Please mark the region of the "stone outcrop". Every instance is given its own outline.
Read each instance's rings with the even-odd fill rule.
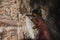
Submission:
[[[29,19],[30,18],[25,15],[30,13],[29,0],[1,0],[0,3],[0,40],[23,40],[25,37],[26,36],[26,38],[28,33],[29,36],[27,37],[29,37],[33,39],[36,38],[33,36],[35,36],[34,32],[36,31],[32,28],[34,26],[33,22]],[[31,23],[33,24],[28,24]],[[28,21],[27,22],[27,20],[28,20]],[[31,21],[31,22],[30,23],[30,21]],[[25,36],[24,36],[24,35],[25,35]]]

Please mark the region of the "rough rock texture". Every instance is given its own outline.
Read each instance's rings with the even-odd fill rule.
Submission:
[[[29,36],[28,37],[32,38],[32,39],[36,38],[33,36],[35,36],[35,32],[37,32],[32,28],[34,25],[30,19],[29,20],[29,16],[28,18],[25,14],[29,14],[30,13],[29,0],[0,0],[0,40],[23,40],[25,37],[26,36],[26,38],[28,33]],[[31,23],[33,24],[28,24]],[[28,21],[27,22],[27,20],[28,20]],[[30,25],[30,26],[29,27],[29,25]],[[25,36],[24,36],[24,35],[25,35]]]

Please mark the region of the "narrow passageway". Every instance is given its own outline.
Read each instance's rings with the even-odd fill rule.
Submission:
[[[60,1],[58,0],[0,0],[0,40],[41,40],[39,39],[37,39],[41,37],[41,39],[42,40],[45,40],[43,39],[48,37],[47,36],[52,38],[49,39],[54,40],[59,40],[60,38],[60,30],[59,32],[60,28]],[[49,30],[44,30],[47,28]],[[50,35],[50,36],[47,35],[51,34]],[[40,36],[40,35],[42,35],[44,36]],[[39,33],[41,32],[41,34]]]

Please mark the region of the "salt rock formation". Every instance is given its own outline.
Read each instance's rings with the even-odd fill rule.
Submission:
[[[0,40],[23,40],[25,38],[29,37],[33,39],[35,38],[36,32],[35,34],[36,30],[37,29],[33,29],[34,23],[29,19],[30,18],[25,15],[30,13],[30,8],[28,2],[29,4],[29,0],[1,0],[0,4],[1,2],[0,7]],[[24,37],[24,35],[25,35],[25,36]],[[27,37],[27,35],[28,35],[28,36]]]

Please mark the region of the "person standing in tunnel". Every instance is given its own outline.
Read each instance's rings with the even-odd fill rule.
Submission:
[[[31,10],[33,18],[32,20],[36,25],[35,29],[36,27],[38,30],[38,34],[35,36],[38,37],[34,40],[51,40],[49,30],[47,25],[42,17],[41,12],[40,4],[40,0],[30,0],[30,4],[31,8],[32,12]]]
[[[43,19],[39,14],[37,11],[38,10],[33,10],[32,13],[33,17],[34,15],[33,22],[37,25],[36,28],[38,28],[38,33],[36,37],[37,37],[36,40],[50,40],[50,33],[49,33],[47,25]]]

